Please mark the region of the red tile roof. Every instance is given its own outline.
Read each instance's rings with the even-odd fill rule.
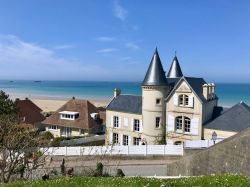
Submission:
[[[22,121],[21,121],[22,123],[33,124],[40,122],[41,122],[45,119],[44,115],[41,114],[42,110],[30,100],[28,99],[24,99],[26,100],[18,100],[16,101],[17,107],[19,111],[19,117],[20,117]]]

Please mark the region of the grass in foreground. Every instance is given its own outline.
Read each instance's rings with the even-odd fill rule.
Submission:
[[[18,182],[7,184],[1,184],[0,186],[5,187],[24,187],[22,186],[29,187],[80,187],[84,186],[89,187],[145,187],[192,187],[225,187],[250,187],[250,179],[246,177],[237,175],[222,175],[218,176],[213,176],[195,177],[176,179],[152,179],[139,177],[133,178],[118,178],[110,177],[106,178],[100,177],[83,177],[61,178],[45,181],[40,180],[29,182]]]

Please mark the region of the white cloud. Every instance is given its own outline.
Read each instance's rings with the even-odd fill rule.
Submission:
[[[125,21],[127,17],[128,11],[120,5],[119,1],[118,0],[114,0],[114,13],[117,18],[123,21]]]
[[[80,61],[61,57],[58,56],[55,51],[45,48],[33,43],[29,43],[22,40],[15,36],[11,35],[0,35],[0,79],[39,79],[46,80],[51,79],[55,80],[76,79],[83,79],[86,77],[91,77],[94,73],[98,71],[102,72],[103,70],[100,66],[80,63]]]
[[[116,51],[118,51],[118,49],[116,48],[103,48],[105,49],[101,49],[96,52],[101,53],[108,53]]]
[[[125,45],[126,47],[133,50],[137,50],[141,48],[136,44],[133,42],[127,42]]]
[[[96,40],[102,42],[111,42],[117,40],[113,37],[109,37],[104,36],[100,37],[97,37]]]
[[[53,47],[53,48],[57,50],[70,49],[75,48],[75,46],[71,44],[64,44],[62,45],[57,45]]]
[[[121,60],[125,61],[132,60],[134,58],[127,56],[126,57],[122,57]]]

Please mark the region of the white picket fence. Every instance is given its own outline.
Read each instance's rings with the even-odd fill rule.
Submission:
[[[219,139],[214,142],[215,141],[211,140],[205,139],[207,140],[188,140],[184,141],[184,148],[196,149],[203,148],[207,148],[214,145],[214,144],[218,143],[224,139]]]
[[[58,155],[65,156],[69,156],[100,155],[145,155],[143,156],[152,155],[162,155],[162,156],[166,155],[178,156],[183,155],[183,145],[142,145],[140,146],[97,146],[75,147],[53,147],[49,148],[46,152],[47,155],[60,156]]]

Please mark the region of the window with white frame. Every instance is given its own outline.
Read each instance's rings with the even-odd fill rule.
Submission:
[[[180,95],[179,98],[179,106],[189,106],[189,97],[186,95]]]
[[[117,128],[119,127],[119,117],[118,116],[114,116],[113,121],[114,127]]]
[[[133,140],[133,145],[140,145],[141,139],[142,138],[138,138],[134,137]]]
[[[129,140],[128,135],[123,135],[123,140],[122,145],[127,146],[128,144],[128,138]]]
[[[184,132],[190,132],[191,122],[190,118],[186,117],[184,117]]]
[[[133,130],[136,131],[140,131],[140,120],[136,119],[134,119],[134,126]]]
[[[61,119],[70,120],[74,120],[78,118],[79,116],[79,112],[67,111],[61,111],[60,113],[59,111],[60,117]]]
[[[119,142],[119,135],[117,133],[113,133],[113,144],[118,144]]]
[[[57,130],[57,126],[55,125],[49,125],[49,129],[52,130]]]
[[[177,118],[176,116],[176,131],[182,131],[183,127],[183,121],[182,116],[178,116]]]
[[[176,123],[175,125],[176,127],[176,131],[179,132],[184,133],[182,132],[187,133],[191,132],[191,119],[185,116],[180,116],[176,117],[176,121],[175,119]]]
[[[156,121],[154,122],[156,122],[155,126],[156,128],[160,128],[160,117],[156,117]]]

